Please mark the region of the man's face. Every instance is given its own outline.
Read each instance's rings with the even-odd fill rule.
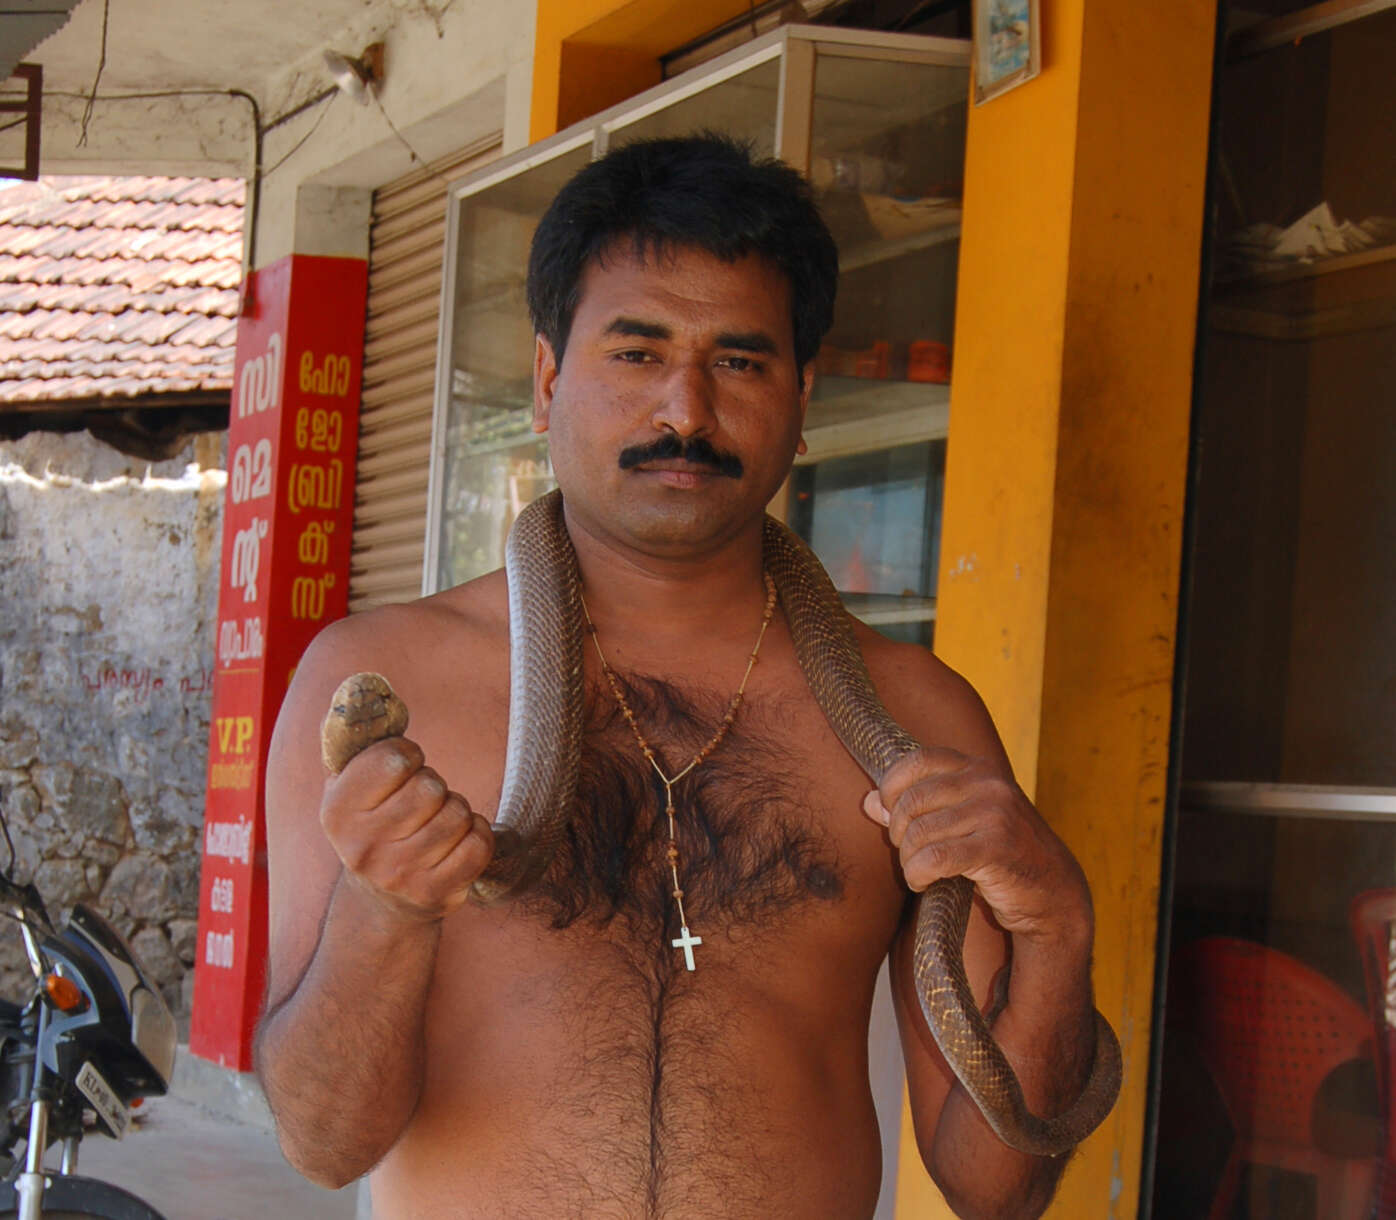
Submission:
[[[688,247],[640,258],[625,241],[587,267],[561,367],[545,338],[536,340],[534,430],[549,433],[554,470],[566,498],[569,521],[610,544],[656,557],[709,553],[753,526],[785,477],[797,450],[811,382],[795,365],[789,284],[784,275],[764,259],[752,256],[730,263]]]

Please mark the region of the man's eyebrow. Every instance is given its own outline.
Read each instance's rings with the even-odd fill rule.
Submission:
[[[630,317],[621,316],[612,320],[605,328],[603,334],[663,340],[672,338],[672,330],[666,325]]]
[[[718,347],[753,353],[775,356],[779,353],[775,341],[767,334],[760,331],[750,332],[726,332],[718,335],[716,341]]]

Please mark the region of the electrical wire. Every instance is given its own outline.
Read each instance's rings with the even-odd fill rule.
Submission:
[[[244,286],[250,283],[249,274],[255,253],[257,226],[260,209],[264,128],[261,123],[259,103],[252,94],[244,90],[233,88],[185,88],[103,95],[91,94],[91,100],[107,102],[198,96],[237,97],[248,103],[252,115],[254,164],[251,179],[251,195],[248,205],[242,274]],[[85,98],[90,95],[58,90],[46,90],[48,96]],[[251,307],[244,296],[244,309]]]
[[[314,135],[325,118],[333,108],[335,98],[341,93],[336,87],[330,99],[330,105],[323,108],[315,121],[296,143],[274,163],[264,171],[262,176],[264,180],[269,177],[287,161]],[[263,129],[263,134],[270,129],[274,124]]]
[[[110,0],[104,0],[99,60],[96,73],[85,105],[81,121],[81,128],[77,146],[84,147],[87,143],[88,127],[97,95],[98,86],[106,64],[108,31],[110,7]]]
[[[333,100],[341,91],[334,85],[309,98],[263,126],[259,106],[252,94],[240,89],[199,88],[149,91],[102,95],[96,92],[97,80],[88,94],[49,90],[49,96],[85,98],[86,102],[81,143],[85,142],[87,116],[96,101],[109,102],[193,96],[233,96],[244,100],[251,106],[254,138],[254,165],[251,177],[242,274],[243,285],[249,285],[254,261],[262,182],[296,153],[315,133],[333,106]],[[323,109],[308,131],[268,169],[263,169],[263,141],[267,133],[327,99],[332,103]],[[413,162],[428,170],[431,166],[399,129],[375,92],[370,90],[369,95],[393,134],[406,150]],[[242,313],[252,310],[252,301],[245,294]],[[451,182],[438,172],[432,171],[447,187]],[[105,25],[102,62],[105,63]]]
[[[430,163],[420,155],[395,124],[375,92],[369,92],[379,112],[395,136],[401,143],[407,151],[412,161],[428,170],[447,187],[451,186],[451,181],[438,171],[431,170]]]
[[[21,885],[12,878],[16,860],[16,851],[4,812],[0,808],[0,831],[9,850],[9,863],[0,874],[0,917],[7,918],[19,923],[37,936],[42,936],[52,931],[52,924],[40,895],[33,884]]]
[[[262,129],[264,135],[299,116],[300,114],[326,100],[336,96],[342,92],[337,85],[331,85],[268,122]]]

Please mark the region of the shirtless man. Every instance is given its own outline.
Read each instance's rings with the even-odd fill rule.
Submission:
[[[1094,1057],[1090,897],[1079,866],[1018,789],[987,713],[971,688],[927,651],[857,628],[866,660],[890,713],[928,748],[897,765],[876,791],[833,736],[803,680],[777,608],[728,736],[674,790],[679,879],[694,944],[681,946],[662,792],[589,644],[583,770],[571,833],[541,885],[497,909],[465,902],[468,888],[489,861],[506,744],[508,639],[505,580],[498,572],[420,601],[348,618],[325,630],[302,660],[275,730],[267,779],[272,932],[266,1013],[259,1033],[258,1066],[288,1160],[316,1182],[337,1187],[371,1170],[376,1217],[869,1217],[877,1202],[881,1154],[866,1062],[875,975],[890,951],[919,1150],[933,1178],[962,1216],[1036,1216],[1051,1196],[1062,1162],[1022,1156],[1001,1144],[947,1070],[922,1020],[909,967],[916,893],[941,876],[966,874],[980,889],[965,954],[976,993],[985,1001],[1012,937],[1011,986],[994,1028],[1037,1114],[1059,1113],[1080,1093]],[[547,434],[597,640],[656,759],[671,776],[711,739],[743,677],[764,612],[761,515],[799,452],[817,345],[831,318],[837,256],[798,176],[714,139],[627,146],[581,172],[540,225],[529,270],[536,338],[534,430]],[[384,673],[411,708],[410,736],[372,745],[332,779],[319,763],[318,727],[336,684],[360,669]]]

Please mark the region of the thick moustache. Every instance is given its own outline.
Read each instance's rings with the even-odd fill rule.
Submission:
[[[713,474],[738,479],[743,475],[742,461],[734,454],[718,451],[703,437],[695,437],[685,441],[670,432],[649,444],[625,448],[617,460],[622,471],[642,467],[648,470],[664,470],[685,473]]]

